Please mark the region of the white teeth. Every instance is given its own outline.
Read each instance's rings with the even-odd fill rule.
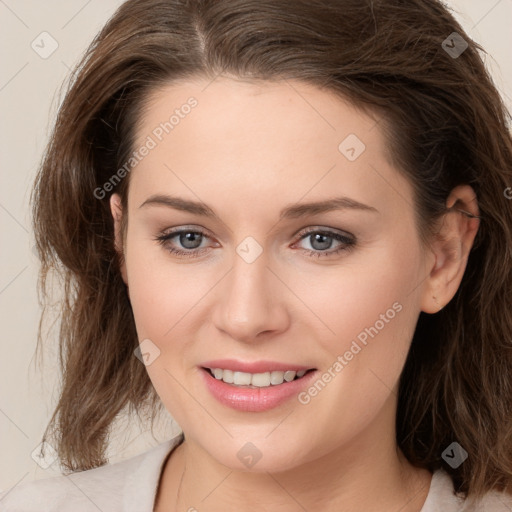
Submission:
[[[252,374],[251,385],[258,387],[265,387],[270,386],[271,381],[271,377],[269,372],[264,373]]]
[[[295,377],[296,376],[296,372],[294,371],[286,371],[284,374],[284,380],[286,380],[288,382],[292,381]]]
[[[286,382],[290,382],[297,378],[303,377],[307,370],[301,370],[297,372],[289,370],[284,372],[282,371],[276,371],[252,374],[251,373],[228,370],[225,370],[218,368],[211,369],[214,377],[218,380],[222,380],[227,383],[242,386],[267,387],[271,385],[279,385],[286,381]]]
[[[236,385],[251,385],[252,375],[248,373],[236,371],[234,373],[233,379],[234,379],[233,383]]]
[[[220,378],[225,382],[228,383],[233,383],[234,381],[234,372],[231,370],[223,370],[223,374],[222,374]],[[221,371],[222,373],[222,370],[220,370]]]
[[[284,379],[284,372],[280,371],[272,371],[274,372],[270,372],[270,383],[273,385],[278,385],[283,383]]]

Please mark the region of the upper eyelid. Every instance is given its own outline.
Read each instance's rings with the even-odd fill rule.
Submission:
[[[355,238],[352,234],[347,231],[335,228],[324,227],[322,226],[312,225],[314,226],[303,228],[296,232],[294,236],[297,236],[301,234],[309,234],[313,232],[321,232],[342,235],[340,236],[345,236]]]
[[[350,236],[355,236],[348,232],[348,231],[337,228],[328,227],[320,225],[312,225],[307,227],[300,229],[294,232],[293,237],[314,231],[321,231]],[[182,226],[178,226],[171,228],[165,229],[160,232],[163,234],[175,234],[181,232],[201,232],[212,236],[211,231],[206,228],[198,226],[191,226],[186,225]]]

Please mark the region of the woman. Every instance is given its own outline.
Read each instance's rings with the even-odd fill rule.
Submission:
[[[61,334],[63,385],[61,397],[44,438],[53,444],[68,475],[17,486],[1,499],[5,510],[249,510],[442,511],[512,509],[512,316],[512,213],[509,202],[512,179],[512,146],[506,110],[479,56],[480,50],[439,1],[263,0],[130,0],[122,5],[91,45],[66,95],[34,189],[34,228],[42,264],[41,287],[51,269],[61,272],[65,280]],[[159,411],[162,405],[182,427],[182,434],[138,456],[111,466],[105,458],[110,426],[122,411]]]

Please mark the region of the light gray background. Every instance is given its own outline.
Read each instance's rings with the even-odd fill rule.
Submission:
[[[45,359],[46,364],[41,373],[34,357],[37,327],[40,313],[36,290],[38,263],[32,251],[32,237],[30,229],[29,196],[36,169],[60,100],[58,94],[59,87],[94,36],[122,2],[118,0],[0,0],[1,40],[0,48],[1,170],[0,207],[1,258],[0,281],[1,338],[2,356],[0,360],[0,491],[22,482],[58,474],[58,463],[44,469],[30,457],[38,445],[57,398],[58,382],[55,338],[49,338]],[[446,3],[454,8],[456,16],[471,37],[484,46],[488,53],[486,62],[508,106],[512,109],[512,30],[512,0],[452,0]],[[146,428],[125,427],[115,436],[109,454],[112,463],[145,450],[179,431],[168,417],[168,421],[156,427],[154,439]],[[59,46],[49,58],[43,58],[30,47],[34,39],[43,52],[41,37],[45,37],[44,49],[49,50],[50,40],[41,32],[49,32]]]

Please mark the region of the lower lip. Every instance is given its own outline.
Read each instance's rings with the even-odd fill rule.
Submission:
[[[283,384],[259,388],[244,388],[235,386],[214,378],[206,369],[200,368],[207,387],[213,396],[221,403],[234,409],[247,412],[260,412],[272,409],[280,405],[292,397],[297,395],[306,387],[315,376],[317,370],[311,371],[299,379],[294,380],[290,382],[283,382]]]

